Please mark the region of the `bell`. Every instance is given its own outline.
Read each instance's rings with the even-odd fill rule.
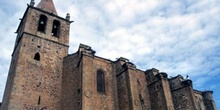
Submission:
[[[42,21],[39,23],[43,25],[45,23]]]

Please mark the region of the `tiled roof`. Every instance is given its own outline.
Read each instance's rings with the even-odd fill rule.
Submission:
[[[37,8],[39,8],[46,11],[50,12],[57,15],[57,12],[53,2],[53,0],[41,0],[39,4],[38,3]]]

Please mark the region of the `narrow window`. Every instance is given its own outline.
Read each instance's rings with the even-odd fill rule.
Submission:
[[[60,24],[60,22],[56,20],[54,20],[53,23],[52,31],[51,35],[57,37],[59,36]]]
[[[103,93],[105,92],[105,87],[104,74],[101,70],[98,70],[97,73],[97,91]]]
[[[141,103],[142,110],[146,110],[143,98],[141,94],[139,94],[139,99]]]
[[[36,53],[34,57],[35,60],[40,61],[40,54],[38,53]]]
[[[41,101],[41,96],[39,96],[38,101],[38,105],[40,105]]]
[[[41,15],[39,20],[38,27],[38,31],[43,32],[45,32],[47,21],[47,17],[45,15]]]
[[[138,92],[141,93],[142,89],[142,88],[141,84],[139,80],[137,80],[137,82]]]

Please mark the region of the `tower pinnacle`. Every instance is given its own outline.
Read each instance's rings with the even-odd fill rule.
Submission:
[[[31,0],[30,5],[30,6],[34,6],[35,2],[34,0]]]
[[[38,3],[37,8],[40,8],[41,9],[49,12],[57,15],[57,12],[53,2],[53,0],[41,0],[39,4]]]

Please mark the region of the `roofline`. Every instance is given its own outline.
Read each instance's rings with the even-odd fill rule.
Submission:
[[[168,79],[168,80],[172,80],[177,78],[181,76],[182,78],[182,75],[178,74],[179,75],[169,78]]]
[[[105,58],[95,55],[93,57],[103,60],[107,61],[111,63],[115,63],[119,61],[118,60],[114,61],[113,61],[109,59]],[[79,53],[79,51],[77,51],[71,54],[69,54],[63,58],[69,57],[75,55]],[[144,73],[146,71],[136,68],[136,70]],[[86,55],[85,53],[84,55]],[[89,56],[88,54],[87,56]]]

